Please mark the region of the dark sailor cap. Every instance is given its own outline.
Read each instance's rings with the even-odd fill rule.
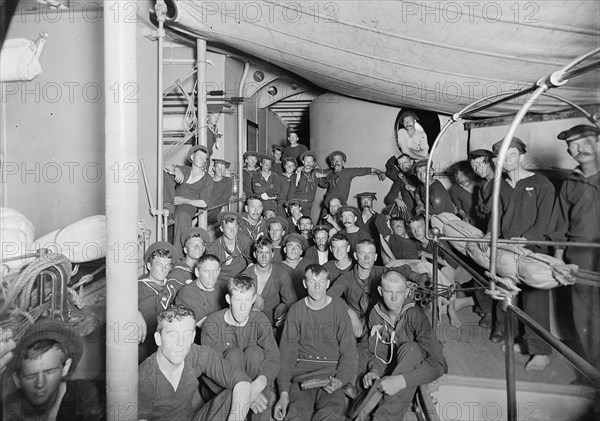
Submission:
[[[512,138],[509,148],[515,148],[520,151],[521,154],[525,154],[527,152],[527,148],[524,142],[519,138],[515,136],[515,137]],[[503,139],[501,139],[501,140],[495,143],[492,147],[493,152],[497,154],[499,151],[503,141]]]
[[[600,135],[600,130],[596,127],[589,125],[578,125],[573,127],[568,130],[562,132],[556,137],[561,140],[565,140],[567,143],[589,136],[596,136]]]

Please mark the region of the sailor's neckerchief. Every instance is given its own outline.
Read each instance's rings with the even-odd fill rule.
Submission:
[[[226,258],[220,263],[223,265],[230,265],[235,257],[241,256],[247,261],[251,260],[250,256],[243,253],[239,247],[237,239],[237,235],[236,237],[234,250],[230,250],[223,239],[223,237],[220,237],[219,240],[225,252]]]
[[[370,331],[370,337],[376,336],[374,352],[375,357],[388,366],[392,360],[395,354],[394,347],[396,340],[396,333],[398,328],[403,328],[405,323],[407,310],[416,306],[416,302],[412,301],[404,304],[398,317],[394,320],[381,308],[381,301],[374,306],[372,311],[374,311],[383,319],[384,323],[383,325],[379,324],[372,327]],[[377,354],[377,350],[379,342],[389,346],[389,352],[387,361]]]
[[[258,221],[254,226],[249,218],[250,217],[242,216],[243,221],[244,220],[249,224],[245,224],[244,228],[248,231],[248,234],[250,238],[254,241],[258,240],[264,233],[260,233],[259,237],[258,230],[265,217],[261,216],[260,216]]]
[[[175,287],[171,283],[169,279],[166,279],[162,285],[157,281],[151,280],[148,278],[140,281],[153,291],[156,296],[159,297],[159,302],[162,308],[165,310],[169,307],[172,301],[176,294]]]

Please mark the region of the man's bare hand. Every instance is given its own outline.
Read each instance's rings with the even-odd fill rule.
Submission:
[[[282,392],[280,397],[274,408],[274,416],[275,420],[279,421],[283,421],[287,413],[287,409],[289,404],[289,397],[288,392]]]
[[[395,200],[395,202],[398,207],[402,213],[404,213],[408,211],[408,209],[406,203],[400,198],[402,197],[397,197]]]
[[[187,204],[189,203],[189,199],[179,196],[175,196],[174,199],[174,205],[178,205]]]
[[[330,377],[329,380],[330,380],[329,384],[323,387],[323,388],[326,392],[330,394],[342,387],[342,381],[334,377]]]
[[[369,388],[373,385],[374,381],[380,378],[379,374],[374,372],[370,372],[366,374],[365,374],[363,378],[363,385],[365,389]]]
[[[483,238],[483,239],[487,240],[486,242],[482,242],[478,243],[478,247],[481,248],[479,249],[485,253],[489,250],[489,245],[490,233],[486,233]]]

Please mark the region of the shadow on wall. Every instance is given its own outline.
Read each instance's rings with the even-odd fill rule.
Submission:
[[[400,119],[402,114],[407,111],[411,111],[415,113],[419,119],[419,123],[423,128],[427,136],[427,138],[430,149],[441,130],[440,121],[438,114],[434,112],[421,110],[410,108],[402,108],[397,115],[394,127],[394,136],[397,144],[398,129],[404,128]]]

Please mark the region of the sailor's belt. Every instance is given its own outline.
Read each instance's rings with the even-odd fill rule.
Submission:
[[[311,362],[332,363],[337,363],[339,358],[335,357],[319,356],[305,355],[299,355],[297,360],[300,361]]]

